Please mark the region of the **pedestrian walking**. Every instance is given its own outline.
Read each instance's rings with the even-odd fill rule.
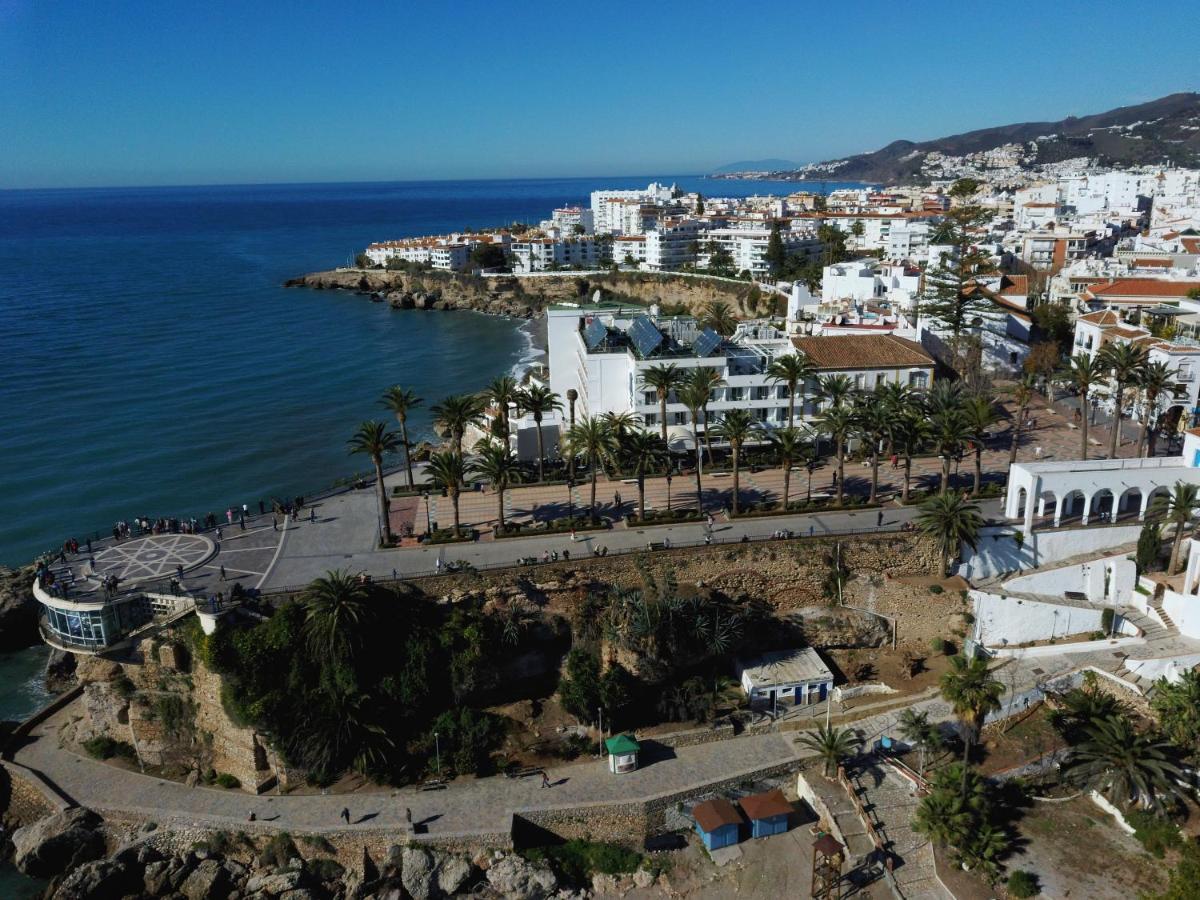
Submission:
[[[239,519],[239,526],[241,531],[246,531],[245,517],[243,514]]]
[[[1040,445],[1035,448],[1035,459],[1041,459],[1043,454],[1043,449]]]
[[[217,540],[219,541],[222,539],[223,533],[222,529],[218,526],[215,532]]]
[[[340,814],[340,816],[347,825],[350,821],[350,814],[348,808],[344,807]]]
[[[278,521],[277,517],[273,516],[273,520],[272,521],[273,525],[273,529],[274,531],[278,531]]]
[[[242,515],[243,519],[248,513],[248,506],[245,502],[242,505]]]
[[[256,814],[254,810],[250,810],[248,817],[248,822],[256,822]]]
[[[310,523],[315,524],[315,507],[310,507]]]
[[[220,567],[220,581],[225,582],[227,577],[226,574],[226,569],[222,564]]]
[[[406,824],[411,828],[413,824],[411,808],[405,807],[404,813],[405,819]]]
[[[543,770],[541,774],[542,774],[542,779],[541,788],[547,788],[552,787],[548,777],[547,773]]]
[[[882,526],[883,522],[883,517],[884,515],[882,510],[877,511],[877,528]]]

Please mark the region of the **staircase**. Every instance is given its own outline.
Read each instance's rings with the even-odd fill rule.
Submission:
[[[895,889],[904,900],[954,900],[936,877],[933,847],[929,840],[912,829],[912,819],[920,800],[913,785],[886,765],[868,756],[866,764],[849,773],[851,784],[887,851],[894,861],[893,876]]]

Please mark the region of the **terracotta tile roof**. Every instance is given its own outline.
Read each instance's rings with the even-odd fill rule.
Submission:
[[[794,809],[778,788],[764,793],[748,796],[741,799],[738,803],[749,819],[759,820],[792,813]]]
[[[1077,317],[1079,321],[1102,326],[1107,325],[1116,325],[1120,323],[1120,319],[1117,313],[1110,310],[1104,310]]]
[[[710,833],[725,825],[740,824],[742,820],[737,810],[731,802],[723,798],[716,798],[696,804],[692,810],[692,816],[704,831]]]
[[[1173,262],[1169,259],[1147,258],[1135,258],[1133,262],[1134,266],[1139,267],[1161,267],[1170,268]]]
[[[1028,296],[1028,276],[1024,275],[1006,274],[1001,278],[999,295],[1013,295]]]
[[[1200,288],[1200,282],[1174,281],[1155,279],[1119,279],[1107,284],[1094,286],[1086,292],[1094,297],[1185,297],[1189,291]]]
[[[1181,237],[1180,242],[1186,252],[1191,253],[1200,253],[1200,237]]]
[[[1200,436],[1200,426],[1195,428],[1189,429],[1185,433],[1196,436]]]
[[[918,343],[892,335],[846,335],[819,337],[793,337],[792,342],[794,347],[807,355],[819,370],[917,367],[934,367],[934,360]]]

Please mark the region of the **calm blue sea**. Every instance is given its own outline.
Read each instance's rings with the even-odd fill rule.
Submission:
[[[518,362],[527,347],[514,322],[474,314],[396,311],[349,294],[282,289],[281,282],[291,276],[346,263],[370,241],[546,217],[554,206],[586,202],[591,189],[643,186],[654,179],[716,196],[790,191],[794,185],[662,176],[619,178],[20,191],[0,193],[0,563],[19,564],[63,540],[135,515],[196,515],[264,497],[312,492],[366,466],[346,455],[345,440],[359,421],[382,413],[375,400],[386,385],[401,382],[427,398],[479,387]]]

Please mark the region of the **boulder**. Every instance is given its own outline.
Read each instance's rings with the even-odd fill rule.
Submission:
[[[128,895],[141,893],[143,885],[140,871],[120,861],[113,859],[102,859],[73,868],[57,887],[54,894],[55,900],[117,900]]]
[[[164,860],[146,864],[143,874],[144,893],[153,897],[161,896],[167,893],[170,883],[170,864]]]
[[[76,656],[69,652],[57,649],[52,649],[46,663],[45,672],[45,683],[47,690],[53,693],[62,693],[75,685]]]
[[[472,866],[466,859],[458,856],[450,855],[442,858],[437,873],[437,888],[443,895],[452,896],[464,887],[471,874]]]
[[[639,868],[632,876],[634,884],[637,888],[643,889],[647,889],[653,885],[655,881],[655,874],[644,868]]]
[[[434,895],[437,864],[432,854],[421,847],[405,846],[401,854],[401,881],[406,891],[416,900],[427,900]]]
[[[15,571],[4,567],[0,567],[0,650],[14,650],[35,645],[39,639],[37,623],[37,606],[32,594],[34,568],[30,566]]]
[[[206,859],[201,861],[179,886],[179,892],[189,900],[210,900],[210,898],[226,898],[232,889],[233,884],[228,872],[222,865],[220,860]]]
[[[302,879],[302,873],[298,871],[289,871],[276,874],[266,873],[253,875],[246,883],[245,888],[246,893],[251,894],[261,892],[273,896],[277,896],[298,888]]]
[[[508,855],[490,865],[487,871],[487,879],[492,888],[506,898],[525,900],[540,900],[555,893],[558,887],[557,878],[549,867],[533,864],[515,855]]]
[[[14,863],[21,872],[32,877],[49,878],[75,867],[103,857],[107,851],[103,834],[99,830],[102,821],[96,813],[84,808],[74,808],[42,819],[13,833]]]

